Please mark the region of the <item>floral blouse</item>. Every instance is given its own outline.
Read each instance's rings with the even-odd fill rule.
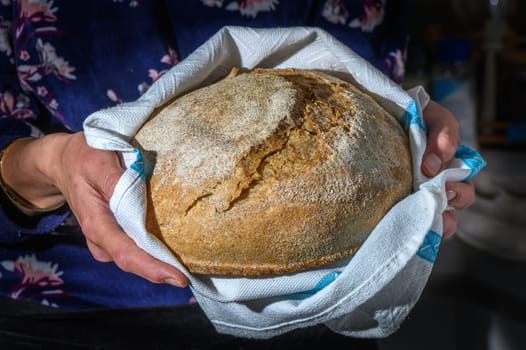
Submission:
[[[224,25],[235,25],[261,27],[311,26],[321,27],[349,46],[399,84],[403,79],[408,23],[408,0],[189,0],[185,1],[141,0],[103,0],[81,1],[51,0],[0,0],[0,151],[15,139],[26,136],[39,136],[56,131],[71,132],[80,131],[85,118],[94,111],[137,98],[168,69],[187,56]],[[9,203],[3,197],[0,213],[0,296],[59,307],[80,308],[170,305],[193,302],[191,290],[154,284],[118,269],[114,263],[98,263],[89,253],[80,230],[66,210],[28,220],[9,214]]]

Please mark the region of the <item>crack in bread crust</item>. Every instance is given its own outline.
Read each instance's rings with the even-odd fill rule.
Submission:
[[[411,192],[412,174],[408,137],[398,121],[367,95],[348,83],[318,72],[298,70],[257,69],[248,73],[234,74],[215,84],[193,91],[162,108],[138,132],[133,142],[145,152],[147,161],[155,163],[148,184],[147,228],[173,250],[190,271],[196,273],[251,276],[292,272],[332,262],[354,254],[377,223],[393,205]]]

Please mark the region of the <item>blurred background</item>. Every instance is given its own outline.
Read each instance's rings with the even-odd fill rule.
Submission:
[[[148,334],[146,341],[150,344],[149,332],[162,331],[154,335],[159,343],[174,344],[174,348],[197,348],[198,343],[209,349],[233,348],[238,349],[293,349],[321,346],[333,349],[428,350],[474,349],[479,350],[505,350],[526,349],[526,0],[411,0],[413,10],[404,87],[424,86],[434,100],[449,108],[458,118],[463,143],[476,148],[487,161],[487,166],[476,178],[476,201],[472,207],[457,212],[459,219],[457,234],[442,242],[434,269],[420,299],[398,331],[387,338],[376,341],[349,339],[335,335],[320,327],[292,332],[269,342],[255,343],[218,335],[195,304],[176,309],[128,310],[91,314],[42,314],[32,319],[46,336],[68,332],[80,339],[94,336],[86,332],[95,324],[100,325],[99,340],[115,340],[115,334],[127,334],[133,339],[143,334]],[[6,301],[1,307],[3,313],[15,315],[16,326],[24,329],[30,326],[29,319]],[[13,329],[13,318],[6,318],[11,324],[0,324],[0,328]],[[125,319],[140,328],[136,337]],[[1,343],[0,349],[10,349],[14,347]],[[73,327],[56,329],[58,325]],[[171,328],[166,327],[169,319]]]
[[[411,40],[408,52],[406,89],[419,84],[426,87],[432,98],[452,110],[459,121],[462,141],[478,150],[489,164],[476,178],[476,202],[470,209],[458,211],[459,224],[456,236],[442,242],[434,270],[421,298],[399,331],[379,344],[380,349],[481,349],[502,350],[526,348],[526,0],[412,0],[413,12],[411,27]]]
[[[462,83],[471,80],[474,96],[468,96],[466,91],[460,96],[455,97],[457,104],[462,97],[465,103],[472,106],[457,106],[453,108],[464,113],[461,117],[476,119],[476,124],[462,120],[464,128],[463,135],[469,143],[473,141],[474,132],[467,129],[476,127],[478,140],[482,146],[500,146],[512,144],[524,147],[526,139],[524,130],[526,102],[526,0],[411,0],[413,11],[411,29],[411,39],[408,53],[406,86],[418,84],[426,86],[436,100],[443,101],[449,97],[448,84],[453,82]],[[467,110],[472,107],[476,108],[473,115],[466,116]],[[456,101],[448,100],[446,105]]]

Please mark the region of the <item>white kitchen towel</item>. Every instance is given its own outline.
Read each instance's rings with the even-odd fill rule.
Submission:
[[[188,278],[197,301],[218,331],[242,337],[267,338],[298,328],[323,323],[336,332],[354,337],[385,337],[396,331],[418,299],[427,281],[441,241],[443,211],[448,210],[444,187],[445,181],[462,181],[475,175],[486,163],[474,150],[464,146],[459,147],[456,159],[449,168],[433,178],[427,178],[420,172],[421,160],[426,144],[426,135],[422,112],[429,99],[422,87],[406,92],[354,52],[323,30],[305,27],[262,29],[239,27],[225,27],[190,55],[165,74],[138,100],[96,112],[87,118],[84,125],[87,142],[95,148],[120,151],[128,168],[118,183],[110,202],[111,208],[121,226],[137,244],[152,255],[179,268]],[[141,153],[128,143],[152,111],[174,97],[214,81],[228,73],[232,67],[296,68],[325,70],[355,83],[366,89],[409,130],[414,170],[414,192],[392,208],[353,257],[334,264],[283,276],[256,278],[239,278],[196,275],[189,273],[161,242],[145,230],[145,169]]]

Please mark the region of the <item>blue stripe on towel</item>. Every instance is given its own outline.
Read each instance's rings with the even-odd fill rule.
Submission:
[[[455,154],[455,158],[462,160],[467,167],[472,171],[463,181],[465,181],[475,176],[480,170],[486,166],[486,162],[478,152],[468,146],[464,145],[458,146]]]
[[[146,175],[144,159],[139,149],[135,148],[134,149],[134,150],[136,154],[136,158],[135,162],[131,164],[130,168],[136,171],[139,175],[141,179],[141,180],[145,181],[146,179]]]
[[[301,292],[291,294],[284,296],[287,299],[304,299],[311,296],[315,294],[336,280],[336,278],[342,273],[339,271],[333,271],[323,276],[313,288],[309,290]]]
[[[408,128],[409,127],[413,124],[415,124],[419,125],[422,130],[426,130],[426,126],[424,121],[419,115],[418,111],[418,107],[415,101],[413,99],[409,104],[403,116],[401,121],[404,126]]]
[[[437,256],[442,236],[437,233],[431,230],[426,234],[426,235],[422,244],[417,252],[417,256],[418,256],[425,260],[429,262],[434,263]]]

